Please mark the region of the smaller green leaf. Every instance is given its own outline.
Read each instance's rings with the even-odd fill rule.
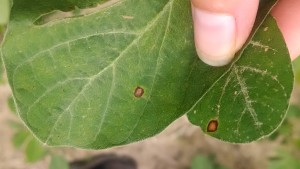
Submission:
[[[279,152],[278,157],[279,155],[278,159],[271,160],[270,164],[269,165],[268,169],[299,169],[300,167],[300,163],[298,159],[293,156],[289,153],[284,151],[279,151],[278,154]]]
[[[16,130],[19,130],[24,128],[24,125],[23,125],[18,122],[12,120],[8,120],[7,123],[10,127]]]
[[[213,169],[213,165],[211,161],[211,159],[210,161],[207,157],[201,156],[200,155],[198,156],[193,160],[191,169]]]
[[[299,84],[300,84],[300,57],[298,57],[298,58],[294,60],[292,64],[293,64],[293,68],[295,76],[296,83]]]
[[[53,155],[49,166],[49,169],[69,169],[69,165],[67,161],[64,157],[57,155]]]
[[[279,134],[280,134],[286,137],[286,138],[291,136],[292,134],[293,125],[287,121],[284,121],[278,130]]]
[[[296,139],[294,142],[294,143],[296,147],[296,148],[300,150],[300,139]]]
[[[295,105],[290,105],[289,110],[288,108],[287,118],[299,118],[300,116],[300,110],[299,106]]]
[[[12,112],[16,114],[16,110],[15,103],[14,104],[13,96],[11,96],[10,98],[9,96],[8,103],[9,108],[11,111]]]
[[[47,152],[46,150],[40,142],[38,142],[34,137],[28,144],[25,150],[26,160],[31,163],[41,160],[46,154]]]
[[[7,23],[9,19],[10,7],[10,1],[8,0],[0,0],[0,25],[3,25]]]
[[[3,81],[3,65],[1,57],[0,60],[0,85]],[[1,37],[1,32],[0,35]]]
[[[4,82],[3,80],[3,76],[4,70],[3,64],[1,56],[1,52],[0,55],[0,84]],[[1,36],[3,36],[2,33],[1,27],[2,29],[1,25],[0,28],[0,45],[1,43],[2,39],[1,41],[2,37]]]
[[[29,137],[31,136],[30,133],[24,130],[20,130],[22,131],[19,131],[14,135],[12,140],[13,144],[16,148],[21,148],[22,144],[23,146],[24,144]]]
[[[197,156],[193,159],[191,169],[226,169],[225,167],[221,166],[214,161],[213,159],[202,155],[199,155]]]
[[[289,110],[288,108],[287,114],[285,119],[281,125],[278,129],[278,130],[271,134],[269,137],[270,140],[275,140],[278,136],[283,135],[285,139],[289,138],[292,134],[292,130],[294,126],[293,125],[290,121],[290,119],[297,118],[299,118],[300,116],[300,108],[296,105],[290,105]]]

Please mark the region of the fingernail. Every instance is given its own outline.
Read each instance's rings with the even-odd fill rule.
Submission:
[[[220,13],[215,13],[203,10],[197,8],[192,5],[194,25],[195,38],[195,42],[197,53],[201,60],[207,64],[214,66],[223,66],[229,63],[233,59],[235,52],[236,31],[236,27],[235,18],[231,15]]]

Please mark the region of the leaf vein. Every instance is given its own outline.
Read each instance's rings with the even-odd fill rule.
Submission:
[[[143,108],[141,115],[127,137],[126,140],[127,141],[137,127],[139,123],[145,112],[145,108],[146,108],[151,98],[152,93],[154,85],[155,84],[158,72],[160,63],[159,62],[160,57],[161,59],[162,54],[161,54],[165,41],[168,31],[170,27],[171,18],[173,6],[173,4],[175,0],[172,0],[167,4],[165,8],[167,8],[169,4],[170,5],[169,16],[168,14],[168,19],[164,34],[161,44],[158,54],[158,56],[156,62],[156,66],[153,79],[150,90],[149,95],[149,97],[146,102]]]

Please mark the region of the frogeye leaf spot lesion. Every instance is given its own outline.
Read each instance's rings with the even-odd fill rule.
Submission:
[[[208,124],[207,128],[207,132],[216,132],[218,128],[219,124],[218,120],[211,120]]]
[[[134,96],[137,98],[138,98],[142,97],[144,93],[144,89],[140,87],[137,87],[134,92]]]

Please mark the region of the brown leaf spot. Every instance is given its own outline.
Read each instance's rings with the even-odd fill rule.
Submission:
[[[218,121],[216,120],[211,120],[208,125],[207,128],[207,132],[216,132],[218,128]]]
[[[134,96],[138,98],[142,97],[144,93],[144,89],[140,87],[138,87],[135,89]]]

